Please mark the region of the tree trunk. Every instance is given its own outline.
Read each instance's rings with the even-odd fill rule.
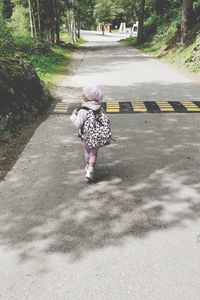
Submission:
[[[30,24],[31,36],[34,37],[33,21],[32,9],[31,0],[28,0],[29,10],[29,16]]]
[[[187,43],[188,39],[189,29],[190,31],[192,23],[193,7],[193,0],[183,0],[182,7],[182,18],[181,35],[181,42],[183,45]]]
[[[77,26],[77,35],[76,33],[78,40],[80,37],[80,23],[78,23]]]
[[[164,13],[163,12],[164,8],[166,8],[168,3],[168,0],[155,0],[155,9],[158,14]]]
[[[144,26],[144,18],[145,4],[145,0],[140,0],[139,15],[139,21],[138,19],[139,23],[138,33],[138,37],[137,39],[138,43],[142,43],[144,39],[144,32],[143,34]]]
[[[70,11],[70,32],[73,43],[77,42],[76,41],[76,27],[75,20],[74,11],[72,8]]]
[[[55,34],[56,44],[59,44],[60,42],[60,29],[59,14],[59,10],[58,1],[56,0],[54,2],[55,20]]]
[[[34,38],[38,41],[37,30],[35,17],[33,7],[31,9],[32,13],[32,17],[33,27],[33,34]]]
[[[38,39],[41,40],[41,27],[40,12],[40,5],[39,0],[37,0],[37,24],[38,22],[37,26],[38,24],[37,29],[38,27],[37,33]]]

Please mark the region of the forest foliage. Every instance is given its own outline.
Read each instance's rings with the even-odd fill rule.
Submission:
[[[0,65],[2,73],[0,79],[4,78],[4,83],[8,82],[5,72],[6,68],[10,64],[5,62],[15,60],[17,68],[18,61],[27,62],[26,66],[33,65],[36,72],[34,76],[39,76],[39,78],[52,85],[54,74],[61,72],[63,67],[71,54],[71,49],[80,37],[80,29],[96,30],[98,24],[106,22],[112,24],[112,29],[118,29],[122,21],[126,23],[130,28],[137,21],[139,21],[139,29],[137,41],[137,45],[153,44],[150,50],[154,51],[157,49],[164,47],[164,51],[174,47],[179,50],[174,54],[184,59],[184,63],[189,63],[193,70],[200,71],[200,65],[200,26],[200,0],[0,0]],[[40,108],[36,102],[30,110],[31,105],[23,98],[24,92],[22,87],[21,92],[16,92],[20,95],[17,110],[13,109],[8,118],[7,111],[2,122],[13,125],[9,127],[15,128],[16,122],[23,120],[32,120],[48,101],[45,95],[41,97],[43,105]],[[6,86],[3,91],[8,95],[13,92],[12,86]],[[192,45],[189,52],[184,52],[188,44]],[[5,128],[4,124],[0,121],[0,132]],[[0,100],[5,98],[0,89]],[[26,74],[26,70],[24,66],[23,72]],[[20,86],[16,84],[16,90]],[[131,39],[130,43],[136,42]],[[23,116],[20,112],[23,111]],[[9,96],[8,99],[13,98]]]
[[[158,45],[166,44],[166,49],[172,45],[187,45],[198,33],[200,29],[200,0],[0,0],[0,57],[11,56],[17,56],[24,57],[33,62],[43,80],[51,64],[50,57],[53,59],[52,65],[63,64],[66,58],[62,49],[57,47],[62,45],[75,43],[80,36],[80,29],[96,29],[99,22],[101,23],[106,22],[111,23],[113,29],[118,28],[121,22],[126,22],[127,26],[131,27],[136,20],[139,20],[139,32],[137,42],[141,44],[147,41],[153,40]]]
[[[75,42],[80,35],[80,29],[96,29],[98,22],[108,22],[112,24],[113,28],[118,27],[121,22],[126,22],[130,27],[136,20],[140,20],[138,41],[141,42],[150,38],[155,35],[167,34],[172,36],[177,33],[182,44],[187,43],[194,28],[198,30],[200,14],[200,0],[0,0],[0,55],[8,55],[16,50],[19,51],[20,45],[24,43],[26,49],[29,40],[30,45],[36,41],[38,43],[59,44],[61,40],[61,30],[65,29],[71,38],[71,42]]]
[[[138,45],[149,41],[153,41],[157,48],[162,47],[166,50],[173,46],[177,47],[186,45],[192,41],[199,32],[200,16],[200,0],[0,0],[0,58],[9,57],[23,58],[31,62],[34,66],[41,80],[52,85],[52,79],[58,68],[62,67],[70,56],[69,46],[76,42],[80,35],[80,29],[96,29],[98,24],[106,22],[111,23],[113,29],[119,28],[121,22],[126,22],[127,26],[131,27],[139,19]],[[199,58],[200,44],[196,43],[192,54],[188,55],[185,60],[194,64],[197,71],[200,65]]]
[[[64,63],[66,59],[63,50],[60,45],[71,44],[75,43],[80,36],[80,29],[96,29],[99,22],[101,23],[106,22],[111,23],[113,29],[118,28],[121,22],[126,22],[127,26],[131,27],[136,20],[139,20],[139,32],[137,42],[141,44],[152,40],[158,45],[166,44],[166,49],[172,45],[187,45],[198,33],[200,29],[200,0],[0,0],[0,57],[11,56],[16,56],[25,57],[33,63],[42,79],[46,79],[44,74],[48,74],[48,68]],[[50,58],[52,58],[52,65]]]

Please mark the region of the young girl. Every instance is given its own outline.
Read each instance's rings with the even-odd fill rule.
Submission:
[[[98,86],[94,85],[83,86],[83,90],[82,97],[83,101],[82,107],[85,107],[94,111],[96,111],[100,109],[103,96],[101,89]],[[85,177],[89,180],[94,180],[94,173],[99,147],[93,148],[89,148],[87,144],[83,141],[83,144],[85,156],[85,164],[86,162],[85,171]],[[70,119],[75,126],[76,128],[81,129],[82,127],[88,111],[85,109],[75,109],[72,114],[70,118]]]

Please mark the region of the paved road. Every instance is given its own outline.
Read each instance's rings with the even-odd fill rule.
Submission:
[[[194,101],[200,99],[200,85],[191,78],[185,75],[179,71],[131,47],[122,46],[121,44],[115,42],[122,37],[116,36],[112,37],[108,36],[103,37],[94,33],[85,33],[85,37],[90,42],[85,46],[90,47],[90,51],[78,52],[73,63],[75,69],[74,76],[64,78],[61,91],[63,90],[62,99],[67,102],[80,98],[80,86],[92,82],[100,84],[104,91],[106,101],[111,100],[124,101],[129,100],[140,100],[144,101],[153,100],[189,100]],[[68,96],[72,92],[70,100]]]
[[[80,144],[67,116],[51,116],[37,130],[14,167],[0,186],[0,299],[13,300],[23,299],[88,300],[133,300],[200,300],[200,169],[200,119],[199,114],[174,114],[149,114],[111,115],[111,121],[116,142],[100,152],[97,183],[89,185],[85,183],[83,175],[82,153]],[[88,35],[90,49],[79,50],[72,65],[71,75],[64,79],[58,92],[67,102],[67,91],[74,100],[78,97],[81,85],[89,79],[98,80],[105,92],[106,99],[125,98],[153,99],[157,94],[161,99],[179,99],[183,96],[192,99],[198,99],[199,84],[168,66],[133,49],[122,46],[115,42],[118,37],[103,37],[92,34]],[[143,82],[141,72],[137,82],[136,70],[142,70],[143,65]],[[124,73],[120,74],[120,66]]]

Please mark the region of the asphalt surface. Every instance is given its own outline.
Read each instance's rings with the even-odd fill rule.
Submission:
[[[51,115],[37,130],[14,167],[0,186],[0,299],[16,300],[20,299],[109,300],[128,299],[141,300],[200,300],[200,154],[200,114],[169,114],[150,114],[110,115],[115,142],[100,151],[97,171],[96,184],[87,184],[84,179],[82,147],[75,131],[70,123],[68,115]],[[119,37],[115,35],[103,37],[94,33],[84,33],[90,41],[84,48],[76,53],[71,68],[71,74],[63,78],[57,93],[64,101],[76,101],[80,95],[80,87],[89,80],[96,80],[103,89],[107,101],[114,99],[121,101],[131,99],[151,100],[158,96],[162,100],[183,100],[183,96],[190,100],[199,100],[200,85],[184,74],[131,48],[119,45],[116,41]]]

